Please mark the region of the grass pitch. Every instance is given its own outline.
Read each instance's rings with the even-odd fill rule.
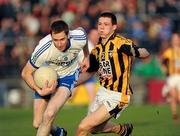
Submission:
[[[160,106],[150,105],[136,106],[130,105],[122,114],[120,118],[117,120],[113,120],[113,121],[121,123],[130,122],[134,124],[133,136],[180,136],[180,124],[174,124],[173,120],[172,122],[171,115],[169,105],[158,105]],[[25,109],[17,108],[11,109],[6,108],[6,109],[2,108],[1,110],[0,108],[0,136],[35,136],[35,131],[32,126],[32,109]],[[68,133],[68,136],[73,136],[75,135],[75,131],[80,120],[86,115],[87,107],[85,106],[68,106],[66,105],[58,114],[57,118],[56,119],[56,123],[63,127],[67,129]],[[114,136],[116,135],[110,134],[102,134],[98,136]]]

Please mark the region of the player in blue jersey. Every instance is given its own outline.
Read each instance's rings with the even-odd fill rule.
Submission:
[[[39,43],[36,47],[30,58],[25,66],[22,71],[22,77],[31,88],[35,91],[34,108],[34,115],[33,126],[38,129],[37,136],[47,136],[51,134],[55,136],[62,136],[67,135],[65,129],[56,127],[55,125],[52,125],[54,120],[57,113],[68,99],[72,92],[71,92],[74,87],[74,84],[77,79],[79,73],[80,65],[82,69],[86,69],[88,66],[88,57],[89,53],[87,45],[87,36],[82,28],[78,28],[70,32],[68,26],[64,21],[60,20],[55,20],[51,25],[51,29],[50,34],[45,37],[39,41]],[[49,87],[45,84],[43,88],[39,88],[35,83],[33,78],[33,74],[36,69],[43,65],[48,65],[56,71],[58,75],[58,80],[56,81]],[[82,49],[84,53],[84,59],[79,66],[78,59],[78,55]]]

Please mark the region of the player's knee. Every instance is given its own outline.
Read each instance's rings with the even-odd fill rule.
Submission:
[[[78,131],[81,132],[85,131],[86,130],[84,125],[82,124],[81,123],[78,127]]]
[[[33,127],[36,129],[38,129],[40,125],[40,123],[34,121],[33,123]]]
[[[90,132],[90,128],[91,128],[88,124],[82,123],[80,123],[78,127],[78,131],[82,132],[86,131],[84,132]]]
[[[47,121],[48,121],[48,122],[54,119],[55,115],[56,114],[52,111],[50,110],[46,110],[48,111],[45,111],[44,115],[44,119],[42,120]]]

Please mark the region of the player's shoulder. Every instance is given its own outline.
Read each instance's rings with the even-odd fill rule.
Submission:
[[[163,52],[163,56],[170,56],[168,57],[172,56],[173,51],[172,48],[168,48]]]
[[[40,40],[38,44],[34,50],[33,54],[34,53],[37,54],[38,53],[42,53],[46,51],[48,49],[49,49],[52,43],[52,39],[50,34],[46,36]]]
[[[82,27],[79,27],[75,29],[70,31],[69,34],[70,32],[70,38],[74,39],[75,40],[86,40],[87,39],[87,35],[85,31]]]
[[[46,44],[51,44],[52,43],[52,39],[51,34],[48,34],[48,35],[44,37],[41,39],[40,38],[39,45],[42,46]]]
[[[98,54],[98,48],[99,50],[98,44],[96,47],[91,50],[91,54],[96,55]]]
[[[119,34],[117,34],[116,37],[120,40],[126,42],[132,42],[132,40],[123,36]]]
[[[132,45],[133,41],[130,39],[118,34],[116,34],[116,40],[122,45]]]

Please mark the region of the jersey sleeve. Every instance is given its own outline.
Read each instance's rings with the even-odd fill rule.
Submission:
[[[47,36],[41,40],[40,41],[34,50],[29,60],[29,61],[33,67],[37,68],[41,66],[41,65],[45,63],[46,56],[44,55],[46,54],[44,54],[47,49],[51,46],[52,42],[52,41],[49,36]]]
[[[118,51],[121,52],[122,52],[129,56],[139,57],[139,54],[140,56],[138,49],[140,48],[138,47],[134,44],[132,40],[128,39],[124,39],[126,38],[122,39],[121,43],[120,43]]]
[[[72,39],[73,40],[73,44],[79,47],[83,48],[87,43],[87,35],[84,29],[80,27],[72,31],[70,31],[70,39]]]
[[[170,49],[168,49],[163,53],[161,59],[162,57],[162,65],[163,63],[166,67],[167,66],[169,61],[170,55]]]
[[[163,60],[164,59],[168,59],[170,55],[170,49],[167,49],[167,51],[166,49],[162,55]]]
[[[99,61],[97,59],[97,54],[96,49],[93,49],[90,54],[89,59],[90,65],[88,69],[87,68],[87,72],[94,72],[98,71],[99,67]]]

